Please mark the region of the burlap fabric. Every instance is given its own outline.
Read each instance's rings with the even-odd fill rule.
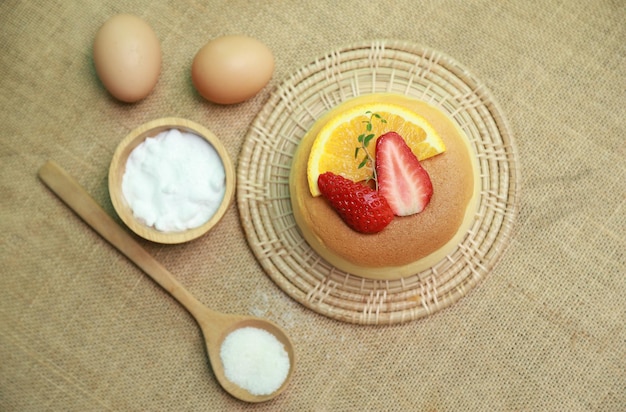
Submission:
[[[626,410],[626,86],[626,7],[622,1],[469,2],[395,2],[135,1],[54,1],[30,2],[7,0],[0,3],[0,234],[0,411],[250,410],[317,411],[596,410]],[[522,189],[515,233],[501,261],[476,289],[458,302],[432,316],[392,326],[356,325],[322,316],[291,299],[266,275],[248,246],[235,203],[217,227],[198,241],[172,247],[140,242],[199,299],[218,311],[262,315],[282,325],[291,335],[298,354],[297,370],[287,391],[270,403],[251,405],[236,401],[219,388],[211,372],[197,325],[178,304],[67,209],[36,177],[37,168],[52,158],[76,178],[111,215],[115,215],[107,191],[107,168],[117,144],[132,128],[157,117],[180,116],[205,125],[220,137],[234,160],[239,156],[248,128],[274,88],[300,67],[344,44],[377,39],[396,39],[424,44],[456,58],[487,85],[507,117],[518,144]],[[161,40],[164,60],[160,81],[151,96],[136,104],[121,104],[110,97],[97,80],[91,56],[92,39],[101,23],[117,12],[131,12],[149,21]],[[190,80],[190,65],[196,51],[212,37],[239,32],[260,39],[275,52],[276,70],[269,86],[247,103],[227,107],[212,105],[196,95]]]

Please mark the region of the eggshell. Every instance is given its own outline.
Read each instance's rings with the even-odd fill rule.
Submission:
[[[112,17],[103,24],[96,34],[93,46],[93,52],[94,62],[97,74],[106,89],[116,98],[125,102],[135,102],[144,98],[152,91],[158,80],[161,69],[161,47],[158,39],[152,28],[143,20],[133,15],[127,14],[121,14]]]
[[[233,104],[247,100],[259,92],[271,79],[274,69],[274,58],[272,53],[266,45],[254,38],[238,35],[231,35],[217,38],[209,42],[198,51],[192,63],[192,81],[199,94],[210,101],[221,104]]]

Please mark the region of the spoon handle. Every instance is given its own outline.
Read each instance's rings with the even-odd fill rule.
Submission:
[[[133,238],[116,223],[92,197],[81,187],[79,183],[57,164],[53,161],[49,161],[40,168],[38,174],[43,183],[48,187],[81,218],[93,229],[147,274],[158,284],[169,293],[198,320],[209,310],[183,287],[173,276],[170,272],[155,259]]]

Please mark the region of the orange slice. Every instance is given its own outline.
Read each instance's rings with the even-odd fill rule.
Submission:
[[[329,171],[354,181],[363,181],[372,176],[373,163],[363,164],[363,160],[366,155],[362,148],[355,153],[356,149],[361,146],[359,142],[359,135],[375,135],[369,142],[366,148],[373,162],[375,158],[376,139],[381,135],[390,131],[394,131],[403,137],[408,145],[419,160],[423,160],[441,153],[445,151],[445,144],[429,122],[421,116],[401,106],[387,103],[369,103],[353,107],[339,113],[328,121],[319,132],[312,146],[307,165],[307,175],[310,191],[313,196],[321,195],[316,181],[320,174]],[[368,121],[371,125],[371,130],[367,130]]]

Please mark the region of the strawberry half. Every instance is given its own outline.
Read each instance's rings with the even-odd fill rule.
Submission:
[[[400,216],[406,216],[421,212],[430,201],[433,191],[432,183],[428,174],[401,136],[394,132],[388,132],[378,138],[376,145],[376,162],[375,166],[377,175],[379,192],[388,202],[395,215]]]
[[[318,177],[318,185],[321,193],[329,202],[348,226],[354,230],[363,233],[376,233],[382,231],[394,218],[393,212],[385,198],[376,191],[362,184],[354,182],[331,172],[325,172]]]

